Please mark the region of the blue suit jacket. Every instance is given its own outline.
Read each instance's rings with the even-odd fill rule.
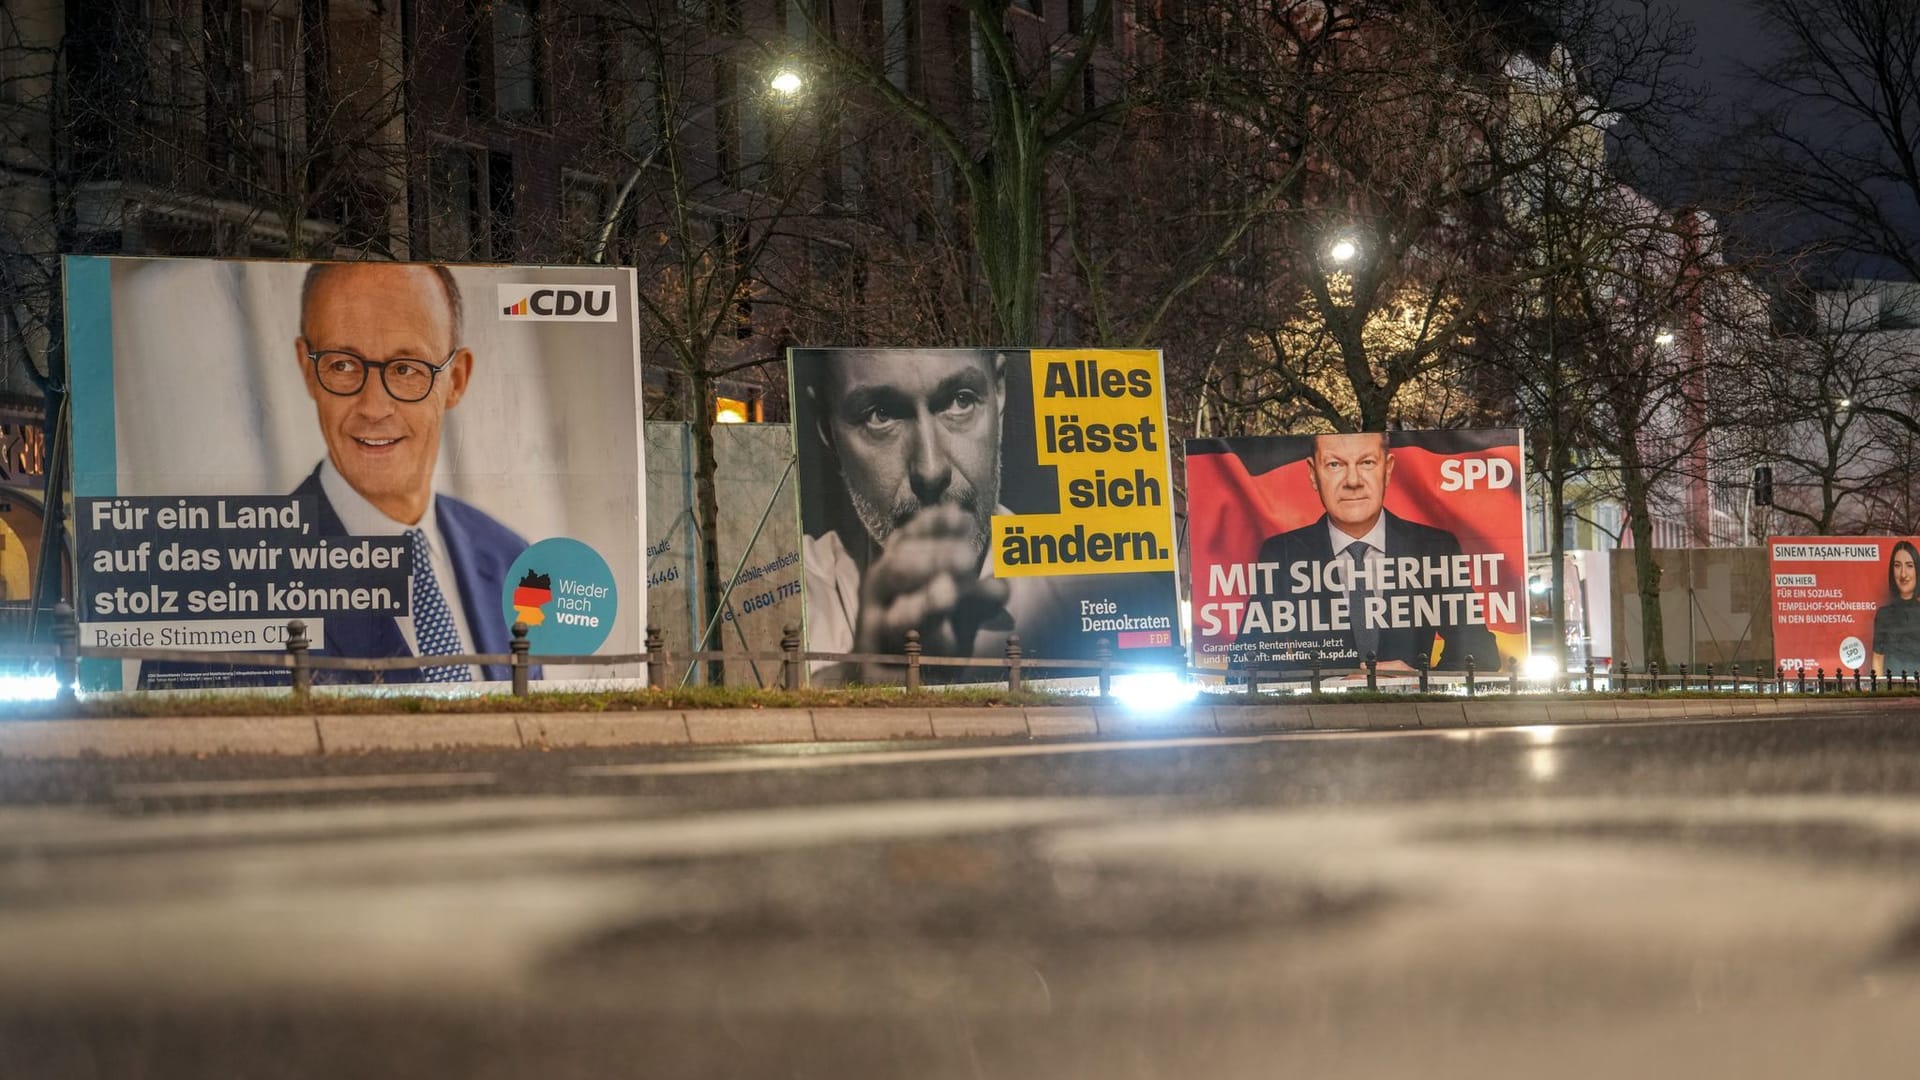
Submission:
[[[462,501],[441,494],[436,500],[436,522],[452,563],[456,585],[474,640],[468,644],[475,653],[508,653],[511,627],[500,618],[507,575],[514,559],[529,546],[525,540],[489,515]],[[313,651],[316,656],[382,658],[412,655],[393,616],[330,615],[325,618],[324,648]],[[290,680],[286,671],[155,663],[143,665],[139,682],[141,688],[184,688],[219,686],[284,685]],[[291,494],[315,500],[315,528],[320,537],[350,536],[323,490],[317,467]],[[314,683],[361,684],[372,682],[370,672],[315,670]],[[381,672],[385,684],[421,682],[422,668]],[[512,673],[505,665],[485,665],[484,678],[507,681]],[[179,677],[150,681],[150,676],[160,674]],[[538,679],[538,667],[529,674]]]

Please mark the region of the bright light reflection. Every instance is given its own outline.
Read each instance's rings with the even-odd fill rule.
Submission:
[[[0,701],[17,702],[52,700],[58,695],[59,685],[57,678],[51,674],[33,676],[6,675],[0,677]]]
[[[1561,673],[1561,665],[1557,658],[1542,654],[1529,655],[1523,664],[1522,673],[1527,680],[1544,682],[1552,679]]]
[[[1663,346],[1672,344],[1675,339],[1674,333],[1664,331],[1657,334],[1654,339],[1655,343]]]
[[[1557,736],[1557,728],[1549,725],[1524,726],[1518,730],[1528,737],[1531,742],[1536,745],[1547,745],[1553,743]]]
[[[1192,702],[1199,694],[1199,688],[1179,674],[1172,672],[1145,672],[1117,675],[1112,680],[1111,694],[1124,707],[1138,711],[1166,711]]]
[[[1357,253],[1357,246],[1352,240],[1342,239],[1335,242],[1329,250],[1330,257],[1336,262],[1345,262],[1351,260]]]
[[[774,75],[769,84],[772,90],[780,94],[789,95],[797,93],[803,87],[803,81],[798,73],[791,70],[781,70]]]

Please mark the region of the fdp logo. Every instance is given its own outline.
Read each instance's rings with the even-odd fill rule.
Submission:
[[[533,284],[501,284],[497,286],[502,320],[618,322],[619,316],[614,306],[615,288],[610,286],[555,285]]]

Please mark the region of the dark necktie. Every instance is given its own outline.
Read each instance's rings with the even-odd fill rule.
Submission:
[[[422,656],[454,655],[461,651],[460,637],[449,605],[439,586],[423,531],[417,528],[407,531],[413,563],[411,583],[413,620],[418,654]],[[464,665],[425,668],[421,678],[427,682],[472,682],[472,669]]]
[[[1364,663],[1369,653],[1377,653],[1379,642],[1379,631],[1366,625],[1364,605],[1368,591],[1362,587],[1357,575],[1365,568],[1369,547],[1365,542],[1356,540],[1347,546],[1346,552],[1351,558],[1355,575],[1348,593],[1350,604],[1350,622],[1359,660]]]

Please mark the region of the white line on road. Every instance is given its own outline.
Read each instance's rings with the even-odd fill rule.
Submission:
[[[1531,726],[1429,729],[1294,731],[1254,735],[1176,737],[1119,741],[872,751],[834,752],[819,744],[805,744],[802,755],[572,767],[569,774],[581,778],[700,775],[995,759],[1003,758],[1241,746],[1258,743],[1362,739],[1429,738],[1450,739],[1511,736],[1537,742],[1544,725]],[[1661,726],[1670,722],[1615,722],[1551,724],[1553,731]],[[1719,717],[1690,723],[1745,724],[1768,718]]]
[[[1349,732],[1299,732],[1264,735],[1166,738],[1108,742],[1065,743],[929,749],[814,753],[795,757],[762,757],[696,761],[580,766],[568,770],[575,777],[623,777],[657,775],[710,775],[727,773],[832,768],[848,766],[975,760],[1000,758],[1233,746],[1275,741],[1388,736],[1437,736],[1441,731]]]
[[[120,799],[260,797],[266,796],[415,789],[437,789],[492,786],[498,780],[493,772],[355,775],[214,781],[186,781],[115,785],[113,795]]]

